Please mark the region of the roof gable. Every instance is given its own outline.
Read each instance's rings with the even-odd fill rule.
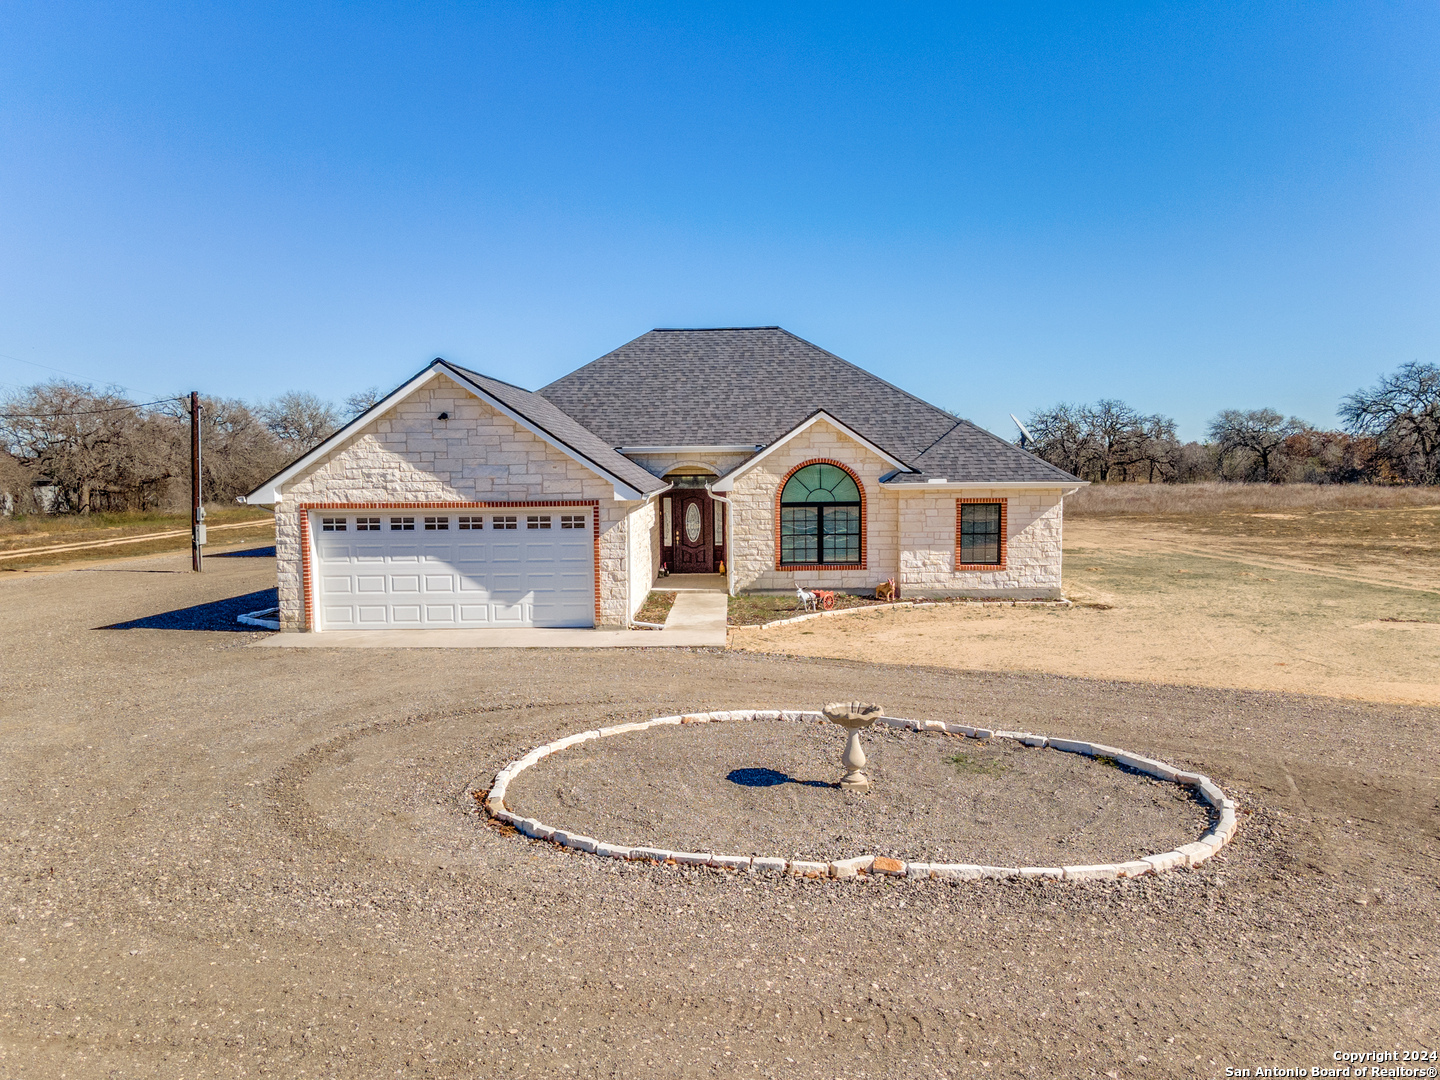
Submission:
[[[464,369],[438,358],[426,368],[289,465],[244,498],[249,504],[272,505],[280,498],[284,485],[351,441],[371,423],[442,374],[516,422],[549,445],[616,485],[616,498],[637,499],[664,489],[667,485],[634,462],[613,450],[548,401],[533,393]]]

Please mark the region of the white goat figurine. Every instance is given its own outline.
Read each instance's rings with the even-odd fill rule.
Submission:
[[[817,597],[815,592],[807,590],[802,585],[797,585],[796,591],[797,595],[797,599],[801,602],[803,610],[808,611],[812,611],[817,610]]]

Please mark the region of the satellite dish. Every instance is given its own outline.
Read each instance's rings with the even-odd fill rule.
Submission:
[[[1026,428],[1014,414],[1010,414],[1012,420],[1018,429],[1020,434],[1020,445],[1022,449],[1027,447],[1035,442],[1034,438]]]

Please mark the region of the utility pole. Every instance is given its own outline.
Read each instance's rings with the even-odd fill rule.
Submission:
[[[202,572],[202,548],[206,540],[201,484],[201,455],[200,418],[201,408],[197,391],[190,394],[192,498],[192,568],[194,572]]]

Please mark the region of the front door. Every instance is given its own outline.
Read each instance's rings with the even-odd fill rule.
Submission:
[[[713,573],[713,548],[710,534],[711,528],[710,499],[704,489],[699,491],[678,493],[675,498],[675,571],[682,573]]]

